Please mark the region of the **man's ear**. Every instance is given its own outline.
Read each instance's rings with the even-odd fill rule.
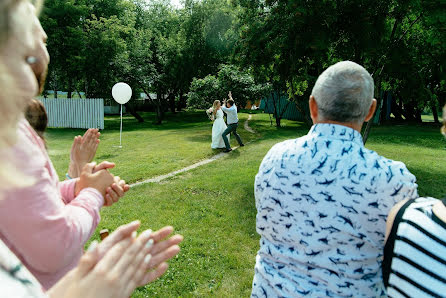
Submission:
[[[309,100],[310,115],[313,122],[314,123],[316,123],[318,118],[318,108],[317,103],[313,95],[310,95]]]
[[[372,100],[372,105],[371,105],[368,113],[365,119],[365,122],[367,122],[373,117],[377,107],[377,100],[375,99]]]

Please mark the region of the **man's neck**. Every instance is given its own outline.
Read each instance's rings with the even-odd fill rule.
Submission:
[[[314,124],[334,124],[348,127],[353,129],[361,133],[362,125],[362,124],[351,123],[347,123],[334,121],[329,120],[325,120],[323,121],[313,121]]]

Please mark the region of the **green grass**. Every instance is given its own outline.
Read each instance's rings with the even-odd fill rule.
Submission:
[[[428,114],[426,115],[422,115],[421,117],[423,122],[434,122],[434,118],[432,114]]]
[[[219,151],[210,149],[212,123],[203,112],[168,114],[163,125],[154,125],[155,114],[149,113],[141,114],[145,118],[145,123],[139,123],[131,116],[123,117],[123,127],[122,148],[113,147],[119,145],[119,117],[106,117],[105,122],[106,129],[102,132],[101,141],[96,157],[97,162],[106,160],[115,162],[120,167],[113,172],[131,183],[143,180],[148,177],[164,174],[187,166],[193,163],[213,155]],[[85,130],[71,129],[49,129],[46,135],[48,142],[49,152],[60,177],[64,179],[68,164],[70,148],[75,135],[83,134]],[[240,133],[243,140],[250,141],[254,136],[241,129]],[[248,116],[244,114],[239,116],[242,125]],[[231,143],[235,145],[235,138],[231,138]]]
[[[117,205],[101,210],[102,219],[97,230],[104,228],[112,229],[137,218],[142,221],[142,229],[150,228],[157,229],[165,225],[173,225],[177,231],[185,236],[180,255],[170,262],[168,273],[158,281],[135,291],[133,297],[215,297],[248,297],[250,292],[259,237],[255,230],[255,207],[253,191],[253,182],[262,158],[275,143],[306,134],[309,129],[304,124],[291,121],[283,121],[284,127],[279,129],[270,126],[268,115],[254,114],[250,126],[259,133],[255,136],[241,129],[242,138],[251,143],[222,159],[157,184],[148,184],[135,187]],[[168,172],[215,154],[210,148],[210,123],[202,113],[185,113],[177,116],[169,115],[166,124],[156,127],[149,122],[153,115],[144,114],[148,121],[142,125],[129,118],[124,119],[124,149],[110,148],[119,141],[119,135],[117,118],[107,118],[98,155],[99,159],[108,154],[107,159],[118,163],[114,172],[124,178],[134,181]],[[446,142],[439,132],[439,126],[411,126],[373,127],[367,147],[389,158],[405,162],[411,172],[417,176],[420,194],[441,197],[445,194],[446,176]],[[72,137],[81,131],[63,129],[51,129],[48,134],[50,150],[68,150]],[[60,174],[65,173],[68,154],[51,155]],[[247,114],[240,114],[241,119],[247,119]],[[97,232],[93,237],[99,239]]]

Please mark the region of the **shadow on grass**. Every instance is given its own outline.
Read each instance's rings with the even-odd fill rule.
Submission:
[[[181,129],[194,127],[209,124],[209,120],[204,112],[188,112],[166,113],[162,124],[154,124],[156,117],[155,113],[146,112],[139,114],[144,118],[144,123],[139,123],[136,119],[131,116],[126,115],[123,119],[123,127],[126,131],[145,130],[149,129],[152,130],[162,130]],[[107,116],[104,122],[105,130],[110,131],[119,131],[120,127],[120,116]]]
[[[409,167],[409,171],[416,176],[417,180],[418,188],[418,194],[421,196],[430,196],[436,198],[441,199],[446,197],[446,177],[441,170],[434,170],[426,166],[421,167],[413,165]]]

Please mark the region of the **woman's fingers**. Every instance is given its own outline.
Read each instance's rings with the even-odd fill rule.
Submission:
[[[142,280],[139,282],[138,286],[143,286],[154,281],[160,277],[166,272],[168,268],[168,264],[164,262],[164,263],[161,264],[154,270],[146,273]]]
[[[137,220],[127,224],[121,226],[113,232],[105,239],[98,245],[98,252],[99,258],[102,258],[115,244],[124,239],[130,237],[132,233],[136,231],[140,226],[140,221]]]
[[[183,236],[179,235],[175,235],[170,238],[162,241],[156,242],[152,250],[152,254],[154,255],[159,253],[160,252],[165,250],[170,247],[174,245],[176,245],[183,241]]]
[[[123,256],[127,250],[134,240],[131,236],[123,239],[111,247],[111,248],[105,255],[98,263],[95,267],[94,271],[101,276],[105,276],[109,274],[115,267],[118,262]],[[110,276],[112,279],[119,278],[119,275]]]
[[[178,245],[174,245],[162,251],[157,254],[153,254],[151,259],[149,263],[149,268],[153,268],[157,267],[162,263],[172,258],[177,255],[180,251],[180,247]]]
[[[127,250],[123,256],[118,262],[114,269],[116,273],[120,275],[125,281],[130,282],[138,272],[144,260],[146,260],[146,268],[149,261],[150,261],[150,257],[146,258],[149,253],[152,240],[149,239],[152,232],[151,230],[146,230],[140,234],[140,235],[132,244]]]
[[[155,242],[158,242],[167,237],[174,231],[174,228],[170,226],[166,226],[153,233],[151,238],[154,239]]]
[[[104,198],[104,206],[112,206],[114,202],[114,201],[110,195],[111,194],[106,193],[106,194]]]
[[[122,198],[125,194],[124,190],[119,184],[115,183],[113,183],[111,187],[111,191],[112,189],[118,197],[118,200],[121,196]]]
[[[115,167],[115,163],[110,162],[106,161],[104,161],[102,162],[95,167],[94,172],[97,172],[104,169],[110,169]]]
[[[90,272],[94,267],[97,263],[99,259],[98,247],[98,243],[95,239],[90,245],[86,252],[81,258],[78,265],[77,270],[78,274],[80,274],[80,276],[84,276]]]

